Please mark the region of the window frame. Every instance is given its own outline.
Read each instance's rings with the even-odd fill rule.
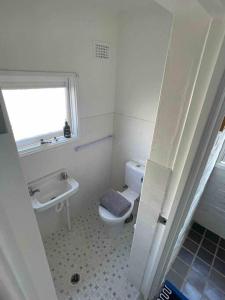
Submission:
[[[20,140],[16,142],[18,151],[21,156],[31,153],[48,149],[75,139],[78,138],[78,121],[77,98],[77,87],[78,75],[77,73],[59,72],[46,72],[24,71],[0,71],[0,89],[22,89],[43,88],[66,87],[67,108],[66,106],[68,121],[71,127],[71,138],[69,139],[64,138],[63,134],[63,130],[55,132],[50,132],[46,134],[41,135],[32,137],[27,139]],[[40,143],[40,139],[51,140],[51,143],[43,145]],[[57,140],[54,140],[54,137],[57,137]]]

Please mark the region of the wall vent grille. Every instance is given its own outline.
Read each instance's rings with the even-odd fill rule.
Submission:
[[[95,45],[95,52],[96,58],[103,59],[109,59],[110,57],[110,46],[108,44],[100,42],[96,42]]]

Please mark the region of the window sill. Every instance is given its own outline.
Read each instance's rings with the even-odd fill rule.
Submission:
[[[73,136],[70,138],[60,137],[59,136],[58,141],[50,143],[51,144],[37,145],[35,147],[35,145],[18,149],[19,157],[23,157],[27,156],[44,151],[47,151],[73,142],[77,139],[75,138],[77,137]]]

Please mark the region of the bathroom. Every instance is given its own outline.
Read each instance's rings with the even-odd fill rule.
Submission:
[[[39,30],[35,35],[32,31],[25,32],[31,18],[22,9],[18,8],[17,13],[19,20],[23,18],[22,28],[18,35],[20,53],[15,53],[21,57],[17,60],[14,53],[6,53],[2,59],[7,69],[18,70],[58,72],[74,72],[78,73],[77,84],[77,99],[78,137],[74,141],[48,151],[42,151],[21,157],[21,165],[27,183],[65,167],[79,183],[79,192],[76,196],[76,201],[71,201],[71,211],[75,214],[100,197],[109,188],[120,189],[124,186],[125,162],[131,160],[146,160],[149,152],[153,133],[160,90],[169,39],[171,16],[157,4],[152,3],[148,9],[142,8],[135,12],[129,11],[122,16],[118,25],[113,12],[94,5],[93,9],[82,1],[74,2],[74,9],[69,10],[72,2],[68,1],[68,5],[57,6],[52,10],[51,2],[46,2],[45,11],[38,11],[38,4],[33,4],[35,12],[33,21],[34,31]],[[55,231],[60,221],[59,216],[53,210],[37,216],[41,231],[44,235]],[[95,45],[96,41],[102,41],[110,45],[110,59],[95,58]],[[75,146],[85,144],[111,135],[114,137],[75,152]],[[33,52],[26,53],[26,43],[33,45]],[[12,20],[10,26],[17,26],[17,19],[12,15]],[[49,44],[49,32],[53,37]],[[156,35],[154,29],[156,25],[158,30]],[[9,51],[17,51],[12,46]],[[63,35],[63,31],[67,31],[67,36]],[[149,58],[148,52],[153,53]],[[133,40],[134,33],[137,37]],[[28,55],[33,55],[28,60]]]
[[[135,299],[138,294],[136,288],[126,281],[125,274],[128,262],[133,235],[133,228],[137,211],[137,200],[133,212],[134,220],[124,226],[124,231],[114,244],[104,235],[102,223],[98,213],[98,207],[101,196],[110,189],[123,191],[125,184],[125,168],[128,161],[134,161],[142,166],[149,156],[155,123],[172,22],[172,14],[155,2],[142,1],[138,4],[134,2],[127,5],[125,0],[112,5],[109,0],[105,3],[97,1],[75,1],[53,2],[49,0],[44,3],[34,2],[27,6],[15,3],[12,10],[11,1],[4,3],[4,15],[9,17],[4,22],[7,39],[3,40],[1,48],[0,78],[3,95],[13,129],[17,130],[21,119],[16,119],[16,115],[20,107],[10,107],[10,102],[25,95],[15,94],[14,98],[6,88],[12,89],[18,76],[26,88],[44,80],[57,82],[59,77],[68,77],[75,82],[75,113],[70,118],[74,118],[73,123],[69,122],[72,130],[72,138],[61,144],[44,144],[37,148],[20,148],[20,163],[27,184],[59,170],[64,170],[79,183],[79,189],[69,200],[72,231],[67,230],[66,205],[55,205],[45,210],[35,212],[55,285],[58,299],[85,299],[94,294],[97,299],[123,299],[128,298]],[[33,122],[43,122],[48,114],[57,129],[63,129],[64,120],[59,108],[43,102],[40,108],[26,105],[24,128],[34,127]],[[108,47],[107,57],[98,56],[97,45]],[[73,274],[79,274],[79,283],[71,283]],[[116,279],[111,264],[115,259]],[[98,267],[101,260],[104,267]],[[107,262],[110,258],[110,269]],[[58,125],[55,120],[60,120]]]
[[[108,299],[151,299],[158,293],[163,281],[155,283],[158,267],[163,259],[164,246],[173,224],[181,197],[175,193],[191,171],[185,166],[191,165],[214,99],[225,65],[224,19],[225,7],[218,9],[216,0],[214,8],[203,1],[125,0],[64,0],[28,1],[2,0],[0,14],[0,166],[0,228],[0,274],[6,274],[2,282],[6,283],[5,299],[59,300]],[[126,213],[119,220],[103,209],[101,204],[111,189],[131,203]],[[69,124],[64,132],[65,120]],[[215,78],[213,86],[209,78]],[[65,192],[62,199],[61,188]],[[206,112],[203,120],[202,111]],[[198,135],[194,141],[196,131]]]

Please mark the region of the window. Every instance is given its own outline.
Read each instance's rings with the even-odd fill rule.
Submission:
[[[31,72],[7,72],[7,74],[0,73],[0,85],[12,128],[15,140],[19,151],[37,150],[44,147],[67,141],[63,136],[63,128],[66,120],[71,128],[72,137],[77,137],[77,120],[76,97],[76,79],[74,74],[51,74]]]

